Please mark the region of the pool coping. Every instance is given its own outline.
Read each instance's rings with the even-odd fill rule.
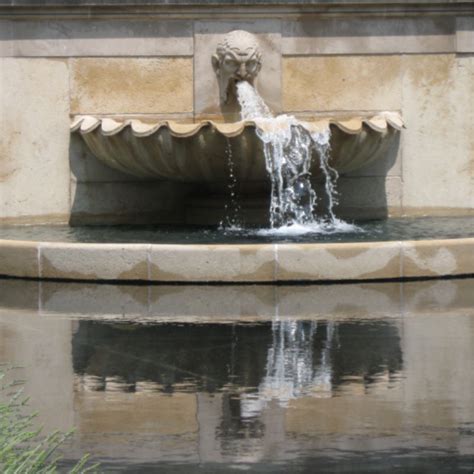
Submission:
[[[428,277],[433,278],[474,275],[474,237],[456,239],[391,241],[335,243],[201,244],[136,244],[47,242],[8,240],[0,240],[0,275],[9,277],[86,281],[189,283],[258,283],[393,280]]]

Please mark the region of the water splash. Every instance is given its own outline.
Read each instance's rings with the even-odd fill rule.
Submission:
[[[257,134],[264,144],[264,152],[267,171],[271,180],[270,229],[287,230],[293,227],[299,229],[299,233],[340,231],[349,225],[335,217],[334,208],[338,204],[337,185],[338,173],[329,165],[330,151],[330,131],[329,127],[323,132],[310,134],[294,116],[286,115],[274,116],[252,85],[247,82],[239,82],[236,87],[243,120],[254,120],[257,126]],[[324,187],[327,201],[327,215],[317,219],[314,215],[318,199],[317,195],[311,184],[311,159],[314,152],[319,155],[321,171],[325,179]],[[300,232],[303,228],[308,232]],[[353,231],[355,226],[350,226]]]

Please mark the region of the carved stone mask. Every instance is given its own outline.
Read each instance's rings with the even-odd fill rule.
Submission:
[[[218,44],[216,51],[212,58],[212,64],[219,81],[220,97],[222,103],[227,103],[229,98],[229,93],[231,88],[235,88],[235,83],[239,81],[246,81],[252,84],[262,66],[262,57],[256,37],[250,33],[242,30],[236,30],[227,34],[222,43]]]

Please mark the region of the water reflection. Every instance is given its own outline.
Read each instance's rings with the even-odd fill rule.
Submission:
[[[222,325],[172,324],[144,325],[90,321],[79,321],[72,339],[73,365],[79,386],[88,391],[117,391],[130,392],[153,391],[171,394],[175,392],[212,392],[221,391],[239,393],[242,400],[242,417],[247,418],[261,412],[268,401],[276,400],[280,406],[287,407],[290,400],[307,396],[323,397],[332,395],[341,384],[357,381],[365,386],[371,384],[384,373],[392,380],[402,367],[402,356],[397,325],[389,321],[355,322],[275,320],[267,323]]]
[[[0,280],[0,362],[23,366],[20,376],[27,380],[26,390],[46,429],[77,427],[65,454],[72,460],[87,451],[103,463],[106,472],[225,472],[247,468],[254,472],[413,471],[461,471],[474,465],[474,282],[470,280],[319,287],[126,287],[24,283]]]

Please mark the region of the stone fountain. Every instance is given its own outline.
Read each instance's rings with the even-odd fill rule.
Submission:
[[[411,0],[388,2],[265,1],[243,2],[216,0],[206,4],[176,0],[102,2],[91,0],[37,2],[0,0],[1,114],[0,217],[1,224],[79,226],[78,234],[88,225],[140,224],[178,226],[220,224],[237,196],[243,224],[284,225],[298,213],[286,210],[272,222],[272,211],[282,211],[281,196],[325,219],[376,219],[424,216],[469,216],[473,214],[472,159],[473,35],[472,6],[464,2],[433,0],[413,7]],[[0,272],[4,275],[37,278],[166,281],[283,281],[400,278],[471,274],[474,263],[466,257],[470,239],[395,241],[298,245],[287,243],[217,245],[158,245],[148,242],[55,242],[32,237],[33,227],[23,241],[5,239],[0,247]],[[270,110],[252,114],[243,93],[247,89]],[[302,146],[299,153],[275,154],[286,147],[285,136]],[[294,163],[297,175],[288,174]]]
[[[299,120],[285,116],[283,120],[274,119],[258,94],[245,96],[238,92],[238,85],[245,82],[253,87],[264,60],[256,37],[247,31],[235,30],[228,33],[218,45],[210,60],[218,81],[221,108],[234,116],[242,108],[238,122],[202,120],[188,123],[167,120],[149,123],[138,119],[117,120],[109,117],[75,116],[71,126],[71,132],[78,132],[92,154],[107,166],[135,177],[161,179],[212,186],[218,183],[218,189],[229,180],[229,159],[232,175],[242,193],[250,193],[267,188],[271,181],[274,189],[279,186],[273,182],[274,175],[281,174],[270,162],[275,160],[267,155],[263,134],[288,133],[279,146],[283,148],[281,160],[292,155],[297,147],[293,143],[291,129],[298,129],[303,139],[309,140],[302,165],[308,186],[310,179],[316,179],[323,173],[328,181],[328,167],[338,175],[357,170],[384,156],[397,139],[404,121],[397,112],[384,111],[376,114],[349,116],[344,118],[312,116]],[[316,194],[306,210],[306,223],[316,206]],[[281,222],[286,220],[271,218],[271,223]],[[291,180],[301,181],[300,177],[292,176]]]

